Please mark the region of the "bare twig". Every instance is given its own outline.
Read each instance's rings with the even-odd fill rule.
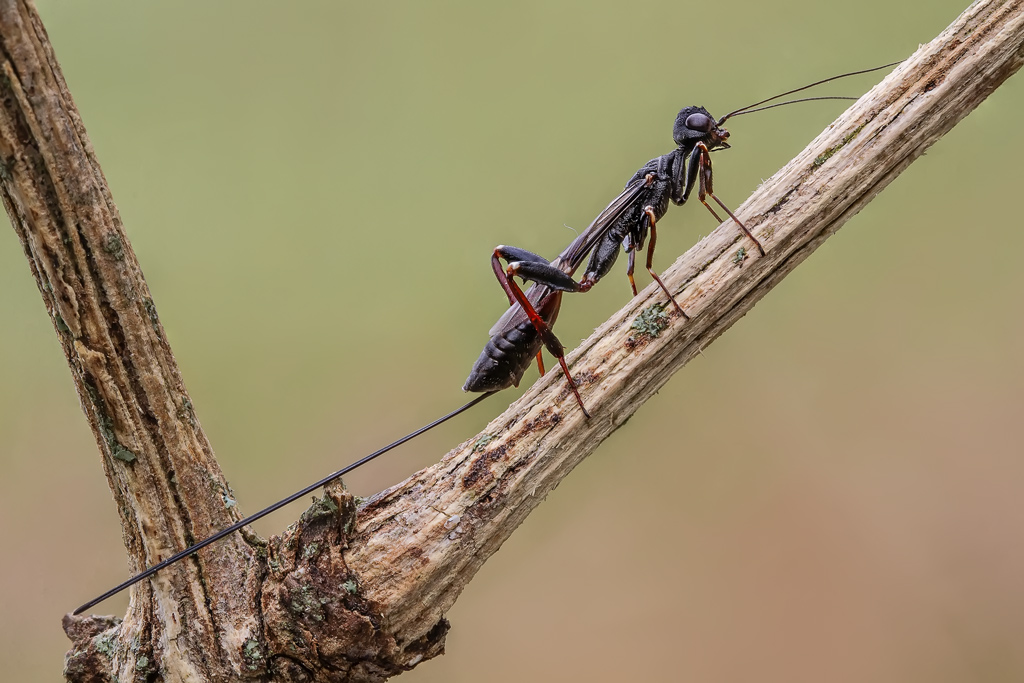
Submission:
[[[167,679],[381,680],[442,652],[447,623],[443,616],[478,569],[551,489],[693,356],[709,344],[1024,62],[1024,0],[992,0],[975,4],[938,38],[922,48],[838,119],[736,211],[767,247],[767,257],[736,258],[746,243],[730,222],[700,242],[666,272],[663,279],[694,318],[687,323],[674,316],[653,287],[622,309],[569,358],[593,419],[585,420],[558,374],[552,372],[478,436],[450,452],[438,463],[355,508],[351,497],[336,487],[282,536],[263,547],[255,537],[215,547],[133,592],[128,616],[122,624],[108,618],[65,619],[75,645],[69,656],[68,677],[75,680],[126,679],[149,667]],[[0,114],[3,195],[68,358],[117,501],[133,566],[148,564],[232,521],[222,478],[193,413],[137,264],[40,23],[24,0],[0,2],[0,53],[4,107]]]

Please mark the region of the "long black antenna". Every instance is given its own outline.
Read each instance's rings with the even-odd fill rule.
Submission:
[[[899,61],[868,69],[845,73],[818,81],[771,97],[740,108],[722,117],[717,123],[721,125],[728,119],[735,115],[743,113],[747,110],[783,97],[826,83],[836,80],[848,77],[872,72],[888,68],[902,63]]]
[[[310,485],[297,492],[203,540],[144,571],[76,609],[72,614],[77,615],[170,565],[195,553],[200,550],[251,523],[308,494],[404,443],[466,411],[497,392],[493,391],[479,396],[461,407],[380,449]]]
[[[735,116],[763,111],[769,109],[796,103],[823,100],[856,100],[860,97],[844,96],[820,96],[818,97],[808,97],[785,101],[751,109],[747,109],[738,112],[734,112],[731,116]]]

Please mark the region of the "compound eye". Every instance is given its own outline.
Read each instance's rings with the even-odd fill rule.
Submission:
[[[690,129],[709,133],[713,125],[713,122],[711,118],[701,113],[694,113],[687,117],[685,121],[685,126]]]

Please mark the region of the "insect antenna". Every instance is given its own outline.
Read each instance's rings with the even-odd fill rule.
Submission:
[[[749,113],[748,110],[789,95],[799,92],[836,80],[848,77],[872,72],[888,68],[898,64],[901,62],[895,62],[868,69],[845,73],[817,81],[801,87],[787,91],[754,103],[740,108],[723,116],[716,124],[722,125],[726,120],[736,115],[743,113]],[[820,99],[840,99],[838,98],[806,98],[806,100],[793,100],[792,102]],[[781,103],[773,106],[779,106],[787,103]]]
[[[856,100],[860,98],[849,96],[820,96],[816,97],[801,98],[772,104],[764,106],[732,113],[730,116],[735,116],[763,111],[769,109],[796,103],[823,100]]]
[[[492,391],[483,394],[457,409],[421,428],[372,453],[260,511],[241,520],[140,573],[112,589],[77,608],[72,614],[77,615],[174,563],[189,556],[249,524],[339,478],[349,472],[425,432],[443,423],[469,409],[497,392]]]

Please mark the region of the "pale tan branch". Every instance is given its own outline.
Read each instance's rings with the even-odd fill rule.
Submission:
[[[442,461],[372,499],[361,509],[346,561],[403,641],[421,639],[436,626],[477,570],[560,480],[620,426],[680,368],[727,329],[911,163],[1019,68],[1024,58],[1024,1],[977,2],[935,40],[924,46],[836,120],[790,163],[757,189],[736,213],[768,249],[762,259],[730,220],[688,251],[663,275],[667,285],[693,319],[686,322],[665,305],[665,296],[652,285],[603,325],[570,356],[571,368],[593,419],[585,420],[559,373],[551,372],[480,434],[449,453]]]

